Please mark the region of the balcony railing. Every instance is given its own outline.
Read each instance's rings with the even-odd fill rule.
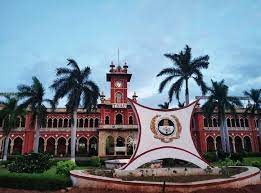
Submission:
[[[138,129],[138,125],[100,125],[100,128],[103,129]]]
[[[227,126],[228,130],[233,130],[240,131],[249,130],[249,127],[228,127]],[[220,127],[204,127],[204,130],[220,130]]]

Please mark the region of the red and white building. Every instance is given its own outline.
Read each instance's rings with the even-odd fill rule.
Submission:
[[[106,79],[110,84],[110,96],[107,98],[102,94],[97,110],[87,114],[83,109],[78,109],[77,135],[76,150],[78,156],[87,156],[98,155],[101,157],[113,157],[118,156],[122,157],[129,156],[133,153],[138,130],[137,122],[133,111],[127,99],[128,95],[128,84],[130,83],[132,74],[128,73],[128,67],[125,63],[124,66],[115,66],[111,63],[109,72],[106,75]],[[41,152],[48,152],[60,157],[70,156],[70,135],[71,119],[70,114],[66,113],[66,108],[57,108],[54,112],[49,110],[45,125],[41,128],[39,148]],[[243,116],[245,109],[237,109],[238,118],[234,118],[228,111],[226,115],[226,119],[229,130],[231,148],[233,152],[240,152],[244,151],[255,152],[261,152],[258,133],[257,118],[251,115]],[[221,141],[217,117],[214,115],[209,123],[205,119],[199,106],[194,111],[191,125],[192,135],[199,152],[213,151],[221,148]],[[10,134],[9,153],[13,154],[30,153],[33,149],[33,144],[35,129],[30,125],[31,119],[30,111],[23,120],[18,117],[17,128]],[[2,130],[2,120],[0,120],[0,153],[3,153],[4,136]],[[135,92],[131,99],[138,100]]]

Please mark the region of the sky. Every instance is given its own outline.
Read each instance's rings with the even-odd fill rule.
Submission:
[[[252,88],[260,88],[261,82],[261,0],[221,0],[217,1],[205,0],[168,0],[157,1],[153,0],[95,0],[91,1],[47,0],[43,1],[27,0],[0,0],[0,55],[1,61],[0,92],[15,92],[18,84],[32,84],[31,76],[37,76],[42,82],[46,89],[46,98],[51,98],[54,94],[48,87],[55,78],[55,68],[67,65],[66,58],[74,58],[81,67],[90,66],[92,70],[91,79],[95,81],[108,98],[109,96],[109,83],[105,81],[111,61],[117,62],[117,50],[120,49],[120,63],[128,62],[129,72],[133,74],[128,93],[130,98],[135,90],[140,103],[154,107],[168,100],[167,92],[169,87],[162,93],[158,93],[158,87],[162,78],[156,78],[157,73],[162,69],[173,65],[165,56],[164,53],[177,53],[183,49],[187,43],[192,49],[192,56],[195,57],[208,54],[210,58],[209,69],[203,70],[204,80],[210,85],[212,80],[219,81],[225,78],[225,82],[229,87],[229,94],[235,96],[241,96],[243,91]],[[192,80],[189,82],[190,94],[190,99],[194,100],[195,96],[201,95],[200,90]],[[181,94],[181,101],[184,100],[184,88]],[[65,100],[61,100],[60,106],[64,106]],[[172,105],[176,105],[175,99]]]

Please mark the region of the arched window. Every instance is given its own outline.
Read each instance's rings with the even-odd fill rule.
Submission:
[[[84,127],[87,128],[88,126],[88,119],[86,118],[84,122]]]
[[[89,127],[93,127],[93,119],[91,117]]]
[[[231,119],[231,123],[232,127],[235,127],[235,119]]]
[[[210,152],[215,151],[214,141],[213,137],[209,136],[209,138],[208,136],[206,140],[207,146],[207,151]]]
[[[227,127],[231,127],[231,122],[229,118],[227,120]]]
[[[245,127],[249,127],[249,123],[247,118],[245,118]]]
[[[116,95],[115,99],[116,97],[116,103],[122,103],[123,101],[122,93],[118,92],[117,91]]]
[[[240,127],[240,124],[239,119],[236,119],[236,127]]]
[[[247,152],[252,152],[252,147],[250,138],[247,136],[245,136],[243,140],[244,140],[244,150]]]
[[[128,120],[129,124],[129,125],[133,125],[133,117],[131,115],[129,118],[129,122]]]
[[[209,121],[209,127],[213,127],[212,120],[211,118]]]
[[[52,119],[48,119],[48,125],[47,123],[48,128],[52,128]]]
[[[94,126],[96,129],[99,125],[99,119],[97,117],[95,120]]]
[[[63,127],[67,128],[68,126],[68,119],[64,119],[64,126]]]
[[[68,126],[71,127],[72,121],[72,119],[69,119],[69,123]]]
[[[54,119],[53,122],[53,128],[56,128],[57,126],[57,119]]]
[[[25,118],[23,116],[21,119],[21,127],[24,128],[25,126]]]
[[[110,120],[109,116],[106,116],[105,119],[105,124],[110,124]]]
[[[123,118],[121,114],[117,114],[116,117],[116,125],[120,125],[123,124]]]
[[[14,141],[13,150],[13,154],[21,154],[22,153],[23,143],[23,139],[20,137],[16,137]]]
[[[58,121],[58,127],[61,128],[63,127],[63,121],[64,120],[60,119]]]
[[[78,127],[82,128],[83,126],[83,119],[81,119],[83,118],[79,119],[79,126]]]
[[[98,141],[96,137],[91,137],[89,141],[89,156],[94,156],[98,155]]]
[[[20,118],[17,118],[16,121],[16,127],[19,128],[20,128]]]
[[[241,117],[240,122],[240,127],[245,127],[244,121]]]
[[[218,126],[216,118],[214,118],[213,121],[213,126],[216,127]]]
[[[114,149],[115,151],[114,146],[114,138],[112,136],[108,136],[106,139],[106,155],[114,155]]]
[[[208,122],[206,118],[204,118],[204,127],[208,127]]]

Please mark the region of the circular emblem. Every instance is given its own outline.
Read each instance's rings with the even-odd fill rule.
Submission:
[[[181,125],[177,117],[173,115],[171,115],[167,117],[159,115],[157,115],[152,118],[150,126],[152,133],[153,131],[154,137],[155,138],[160,139],[161,141],[166,143],[171,142],[175,139],[176,139],[180,138],[181,126]]]

